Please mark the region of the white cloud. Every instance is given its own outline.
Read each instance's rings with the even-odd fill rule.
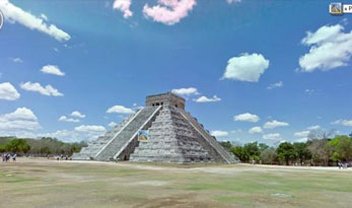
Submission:
[[[262,139],[263,138],[265,140],[278,141],[282,140],[282,138],[280,134],[278,133],[270,133],[272,134],[267,134],[263,135]]]
[[[221,98],[220,98],[215,95],[214,96],[209,98],[205,96],[202,96],[196,99],[194,99],[195,102],[200,103],[216,102],[222,101],[221,100]]]
[[[106,130],[104,126],[96,125],[80,125],[82,126],[75,127],[74,130],[78,132],[82,132],[89,133],[94,132],[92,133],[97,133],[101,134],[105,132]]]
[[[70,142],[76,142],[84,140],[87,141],[92,140],[104,134],[106,131],[105,127],[97,125],[82,125],[77,127],[76,127],[72,130],[60,130],[50,133],[41,134],[41,136],[52,137],[57,138],[63,141]]]
[[[307,138],[310,132],[309,130],[305,130],[303,131],[295,132],[294,135],[295,137],[306,138]]]
[[[283,87],[283,82],[282,81],[278,81],[280,82],[273,83],[268,86],[267,89],[270,90],[277,88],[279,88]]]
[[[252,114],[248,112],[246,113],[239,114],[234,116],[234,120],[237,121],[251,122],[255,123],[259,121],[260,119],[260,117],[254,114]]]
[[[237,3],[239,3],[243,0],[226,0],[228,4]]]
[[[121,105],[116,105],[111,107],[105,112],[110,113],[126,114],[132,114],[135,112],[132,109],[125,107]]]
[[[303,137],[303,138],[296,139],[295,142],[304,143],[308,141],[308,138],[307,137]]]
[[[111,122],[107,125],[112,128],[116,126],[118,124],[114,122]]]
[[[251,54],[245,53],[237,57],[234,57],[228,60],[228,64],[224,73],[223,78],[224,79],[229,79],[242,81],[253,82],[258,82],[260,77],[265,71],[269,66],[269,60],[265,59],[263,55],[255,53]]]
[[[149,18],[150,18],[155,21],[158,22],[168,25],[172,25],[177,23],[182,19],[186,17],[196,4],[196,0],[158,0],[158,5],[150,7],[148,4],[144,5],[143,10],[144,15]]]
[[[257,126],[255,127],[251,127],[253,128],[249,129],[248,133],[253,134],[258,134],[263,133],[263,131],[261,127]]]
[[[44,18],[40,17],[37,17],[30,13],[25,11],[11,3],[7,0],[1,0],[0,3],[0,9],[4,15],[5,19],[11,23],[15,23],[16,22],[28,28],[33,30],[37,30],[46,34],[54,38],[59,41],[66,41],[70,39],[70,35],[56,26],[52,24],[49,25]]]
[[[271,120],[273,121],[269,121],[264,124],[263,128],[268,129],[273,129],[279,127],[289,126],[289,123],[275,120]]]
[[[302,39],[302,44],[310,47],[309,52],[304,55],[300,57],[299,62],[302,72],[312,72],[316,70],[328,71],[342,66],[346,66],[351,59],[352,55],[352,31],[345,33],[342,25],[339,24],[335,25],[327,25],[323,26],[313,33],[308,31],[306,37]]]
[[[189,88],[185,88],[173,89],[171,92],[178,95],[185,96],[195,95],[199,95],[199,93],[197,89],[198,88],[190,87]]]
[[[315,90],[313,89],[305,89],[305,93],[309,95],[311,95],[315,93]]]
[[[56,89],[50,85],[46,85],[45,87],[41,86],[41,84],[39,83],[35,83],[27,82],[25,83],[21,83],[20,87],[24,90],[29,91],[37,92],[43,95],[50,96],[63,96],[63,94],[61,93]]]
[[[57,120],[65,122],[77,123],[81,121],[78,119],[70,118],[66,116],[62,116]]]
[[[313,125],[315,126],[310,126],[306,128],[309,130],[317,130],[321,128],[319,125]]]
[[[20,107],[22,108],[18,108],[13,112],[1,115],[0,116],[0,133],[3,135],[15,135],[20,132],[27,131],[33,131],[38,129],[41,128],[37,118],[35,114],[29,109],[25,107]]]
[[[40,14],[40,16],[43,20],[48,21],[48,17],[44,14]]]
[[[84,118],[87,116],[78,111],[74,111],[70,114],[72,117],[80,118]]]
[[[23,60],[21,58],[18,57],[10,59],[15,63],[23,63]]]
[[[226,131],[218,130],[214,130],[213,132],[212,130],[210,134],[213,136],[218,137],[225,137],[229,135],[230,134]]]
[[[50,74],[58,76],[63,76],[66,74],[60,70],[58,66],[54,65],[46,65],[45,67],[44,65],[40,71],[46,74]]]
[[[128,18],[132,16],[133,14],[133,13],[130,9],[131,4],[131,0],[115,0],[113,4],[113,9],[116,10],[121,11],[123,13],[123,17],[127,19]]]
[[[340,125],[350,127],[352,127],[352,120],[340,119],[338,120],[337,120],[331,123],[335,125]]]
[[[11,101],[16,100],[20,98],[20,94],[18,93],[16,89],[12,84],[8,82],[3,82],[5,83],[0,83],[0,101],[1,99],[5,100],[9,100]]]

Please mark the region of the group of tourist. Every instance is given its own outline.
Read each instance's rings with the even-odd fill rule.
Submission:
[[[73,159],[68,156],[69,155],[64,155],[62,154],[60,155],[55,156],[53,157],[57,160],[71,160]],[[49,155],[48,158],[49,159],[50,159]]]
[[[2,156],[2,162],[7,162],[11,160],[11,157],[14,162],[16,161],[17,154],[16,153],[10,154],[12,153],[3,153]]]
[[[338,165],[339,169],[347,169],[349,165],[347,162],[338,162]]]

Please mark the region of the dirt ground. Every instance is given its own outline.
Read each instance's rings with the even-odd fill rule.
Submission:
[[[334,167],[330,168],[324,167],[296,167],[249,165],[242,164],[234,165],[205,165],[189,166],[124,163],[83,162],[77,161],[59,161],[43,159],[35,159],[19,158],[18,162],[0,163],[0,207],[12,208],[33,207],[43,208],[58,207],[151,207],[258,207],[352,207],[352,169],[340,170]]]

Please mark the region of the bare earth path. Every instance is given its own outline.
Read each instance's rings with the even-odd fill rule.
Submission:
[[[20,158],[17,163],[0,163],[0,207],[12,208],[31,207],[41,207],[45,208],[56,207],[82,207],[86,208],[105,207],[313,207],[352,207],[352,169],[342,170],[335,168],[286,167],[250,165],[192,166],[153,165],[126,163],[112,163],[46,160],[47,159],[28,159]]]

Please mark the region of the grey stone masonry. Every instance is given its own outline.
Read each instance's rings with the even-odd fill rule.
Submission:
[[[203,141],[202,143],[208,147],[206,149],[214,151],[218,153],[217,158],[221,157],[222,162],[229,163],[238,163],[239,161],[235,156],[223,148],[216,140],[216,138],[210,135],[209,131],[205,130],[202,124],[199,123],[195,118],[191,116],[191,114],[187,112],[182,109],[177,109],[180,113],[190,124],[197,133],[200,136],[197,138],[201,138]]]
[[[150,106],[144,108],[137,112],[135,116],[121,129],[121,131],[100,150],[95,158],[94,157],[95,160],[106,161],[116,160],[117,156],[118,158],[118,153],[122,152],[128,145],[128,143],[132,141],[133,138],[138,136],[137,135],[138,131],[145,125],[154,113],[161,108]]]
[[[159,94],[155,95],[147,96],[145,105],[148,106],[175,106],[173,107],[184,109],[185,107],[185,99],[177,95],[170,92],[168,92],[166,93]]]
[[[212,155],[200,144],[196,134],[186,120],[182,117],[174,106],[164,106],[149,129],[149,133],[150,139],[145,142],[139,142],[139,146],[135,149],[134,153],[130,155],[130,160],[134,162],[158,162],[181,163],[206,162],[216,162],[214,155]]]
[[[112,130],[108,131],[105,135],[101,136],[94,140],[89,142],[87,147],[82,148],[82,150],[78,153],[73,154],[72,158],[76,160],[93,160],[98,152],[111,140],[113,139],[113,138],[124,126],[134,115],[135,114],[131,114],[128,118],[124,119],[121,123],[112,128]]]

